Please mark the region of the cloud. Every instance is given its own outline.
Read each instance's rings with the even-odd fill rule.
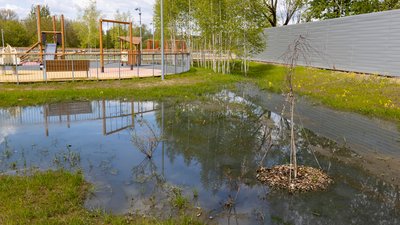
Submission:
[[[80,9],[84,8],[89,4],[89,0],[71,0],[67,1],[53,0],[17,0],[19,1],[11,0],[0,0],[0,8],[6,8],[14,10],[18,14],[20,19],[25,18],[28,14],[32,5],[40,4],[42,5],[46,4],[49,6],[52,13],[57,15],[64,14],[66,18],[72,19],[76,19],[78,17]],[[141,6],[142,12],[142,21],[144,24],[148,24],[152,22],[153,12],[153,7],[156,0],[97,0],[97,7],[101,12],[104,18],[113,18],[113,16],[118,9],[121,12],[126,12],[130,11],[134,19],[134,23],[139,23],[138,12],[134,9]]]
[[[4,125],[6,126],[2,126],[0,130],[0,144],[1,144],[5,141],[8,136],[14,134],[16,132],[16,128],[14,126],[10,125]]]

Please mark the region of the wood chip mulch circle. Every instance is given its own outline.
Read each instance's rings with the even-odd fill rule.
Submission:
[[[324,172],[322,170],[311,167],[303,166],[298,166],[297,179],[292,179],[291,183],[289,183],[290,170],[292,169],[292,177],[293,175],[293,170],[290,165],[280,165],[270,168],[261,167],[257,170],[257,174],[256,176],[259,181],[273,188],[282,189],[287,189],[290,193],[299,192],[308,192],[326,190],[334,181]]]

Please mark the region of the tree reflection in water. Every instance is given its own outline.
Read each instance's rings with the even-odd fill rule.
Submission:
[[[166,194],[166,181],[164,175],[158,171],[157,165],[154,163],[153,154],[159,145],[161,140],[161,131],[142,117],[136,120],[135,126],[130,129],[132,143],[140,152],[144,154],[144,159],[137,165],[132,168],[132,179],[142,187],[142,192],[140,198],[136,199],[132,199],[131,208],[134,209],[140,209],[144,213],[152,212],[153,214],[157,214],[158,209],[165,208],[165,204],[168,197]]]
[[[146,155],[147,158],[151,159],[153,155],[153,153],[159,144],[161,138],[160,137],[161,135],[158,129],[152,125],[146,120],[142,118],[138,118],[136,127],[131,128],[131,140],[132,142],[139,151]],[[139,127],[141,128],[137,129],[137,125],[141,126]]]
[[[290,222],[296,224],[334,224],[341,221],[346,223],[351,221],[366,222],[373,215],[373,211],[379,212],[382,216],[376,216],[374,221],[384,221],[385,216],[391,218],[389,224],[395,224],[399,221],[389,211],[393,211],[395,207],[392,203],[385,212],[381,206],[387,204],[379,200],[374,200],[369,192],[365,202],[375,205],[362,207],[362,197],[356,193],[363,193],[360,183],[367,175],[357,168],[339,163],[333,159],[319,156],[317,160],[313,150],[314,146],[321,146],[321,142],[315,134],[298,127],[296,129],[299,163],[317,167],[330,168],[331,175],[337,179],[337,184],[330,190],[325,192],[292,196],[261,186],[255,179],[256,168],[261,164],[265,166],[288,163],[290,139],[290,127],[288,121],[279,115],[268,111],[229,92],[222,92],[212,97],[211,101],[172,104],[170,108],[163,115],[166,122],[165,127],[165,138],[168,143],[167,155],[172,164],[177,157],[182,157],[187,167],[198,165],[202,188],[214,195],[219,195],[223,200],[209,212],[212,216],[226,219],[225,223],[239,223],[247,220],[253,221],[257,218],[266,223]],[[265,190],[258,195],[260,203],[265,205],[255,206],[247,202],[248,190]],[[388,197],[398,196],[398,191],[387,185],[383,189],[376,191]],[[364,212],[370,212],[365,216],[358,216],[356,209],[364,208]],[[251,209],[243,209],[242,205],[250,205]],[[161,122],[161,115],[157,115],[157,123]],[[330,149],[339,146],[324,146]],[[369,187],[376,187],[376,184],[370,184]],[[382,190],[387,190],[393,194],[386,193]],[[245,164],[246,170],[242,169]]]
[[[224,194],[223,200],[210,212],[211,216],[226,218],[229,225],[235,220],[237,224],[242,219],[249,217],[247,213],[237,212],[236,206],[247,199],[240,197],[241,187],[250,188],[258,184],[254,178],[256,169],[272,145],[272,129],[275,125],[270,112],[234,96],[226,97],[229,93],[222,93],[213,97],[212,101],[174,104],[164,114],[166,123],[165,128],[165,137],[169,145],[167,152],[170,161],[174,162],[175,158],[179,156],[183,157],[187,167],[197,164],[201,166],[200,177],[202,188],[215,194],[223,190]],[[162,117],[158,114],[158,123]]]

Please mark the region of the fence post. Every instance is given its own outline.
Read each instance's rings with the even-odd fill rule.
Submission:
[[[96,76],[98,82],[99,80],[99,60],[98,56],[100,55],[96,55],[95,59],[96,63]]]
[[[165,57],[164,61],[165,59],[164,64],[164,68],[163,68],[165,72],[166,76],[168,73],[168,55],[169,54],[165,53]]]
[[[71,59],[72,69],[72,79],[74,82],[74,61],[75,60]]]
[[[187,53],[186,56],[186,71],[189,71],[191,66],[193,65],[192,62],[193,62],[191,57],[190,53]]]
[[[89,79],[89,75],[90,73],[90,78],[92,78],[92,73],[90,69],[91,67],[90,63],[91,65],[91,59],[89,55],[89,63],[88,70],[86,72],[86,78]],[[83,57],[80,57],[80,60],[87,60]]]
[[[46,60],[43,60],[43,70],[42,68],[43,72],[43,78],[46,83],[47,83],[47,69],[45,68],[47,68],[46,64]]]
[[[19,80],[18,67],[17,63],[15,63],[15,72],[17,76],[17,83],[19,86]]]
[[[152,68],[153,78],[155,74],[154,73],[155,66],[154,63],[155,65],[154,60],[154,51],[152,54]]]
[[[120,54],[120,59],[118,63],[118,72],[119,80],[121,80],[121,56]]]
[[[174,67],[174,74],[178,73],[177,72],[177,66],[176,68],[177,60],[177,54],[175,51],[174,56],[174,63],[173,61]]]
[[[187,53],[186,56],[186,71],[189,71],[190,70],[191,62],[191,57],[190,53]]]
[[[141,54],[137,54],[136,57],[137,61],[136,59],[137,67],[137,77],[141,76],[139,74],[139,58]]]
[[[183,51],[182,53],[181,56],[182,54],[181,68],[181,73],[185,71],[184,55]]]

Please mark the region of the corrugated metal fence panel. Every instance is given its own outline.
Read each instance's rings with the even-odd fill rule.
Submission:
[[[289,45],[300,35],[305,36],[312,47],[315,51],[310,52],[307,58],[307,62],[303,61],[298,62],[299,65],[305,65],[323,68],[395,76],[400,76],[400,10],[389,11],[352,16],[322,21],[265,29],[264,34],[267,41],[267,46],[265,51],[253,57],[254,60],[278,63],[284,63],[283,55],[287,50]]]

